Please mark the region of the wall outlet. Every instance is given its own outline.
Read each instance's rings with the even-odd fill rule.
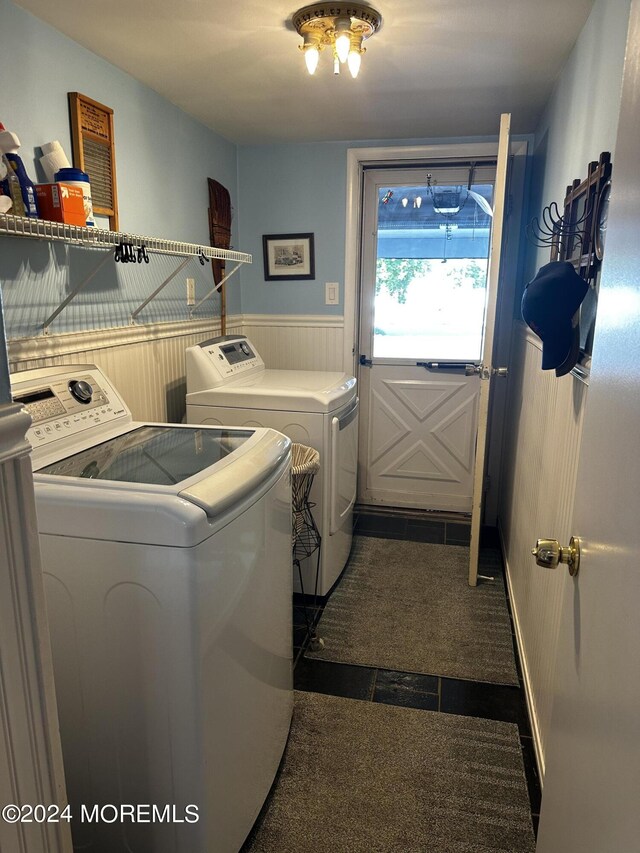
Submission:
[[[191,306],[195,305],[195,278],[186,278],[187,298],[187,305]]]
[[[330,305],[339,305],[339,282],[325,282],[325,304]]]

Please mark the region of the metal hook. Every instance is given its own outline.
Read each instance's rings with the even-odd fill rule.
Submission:
[[[467,191],[470,191],[471,189],[472,184],[476,166],[476,162],[471,162],[470,165],[469,176],[468,180]]]

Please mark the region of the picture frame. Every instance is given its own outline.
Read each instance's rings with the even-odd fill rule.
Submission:
[[[314,233],[297,233],[295,234],[279,234],[263,235],[264,277],[266,281],[307,280],[315,280]]]

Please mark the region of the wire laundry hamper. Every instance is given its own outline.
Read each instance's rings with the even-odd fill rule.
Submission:
[[[310,619],[308,614],[301,565],[301,561],[316,554],[315,582],[313,596],[316,604],[320,562],[321,536],[312,513],[314,505],[309,498],[314,478],[320,467],[320,457],[318,451],[305,445],[292,443],[292,543],[293,565],[297,568],[302,596],[302,600],[310,648],[315,651],[324,646],[324,642],[316,634],[314,619]]]

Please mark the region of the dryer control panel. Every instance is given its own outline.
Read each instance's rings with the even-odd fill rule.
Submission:
[[[87,429],[132,416],[126,406],[97,367],[89,365],[77,367],[64,367],[30,370],[13,374],[11,380],[13,402],[22,404],[32,417],[32,424],[26,436],[34,448],[80,433]]]
[[[188,392],[219,386],[248,374],[264,369],[264,362],[251,342],[245,336],[221,336],[187,349],[186,353],[187,363],[187,388]]]

